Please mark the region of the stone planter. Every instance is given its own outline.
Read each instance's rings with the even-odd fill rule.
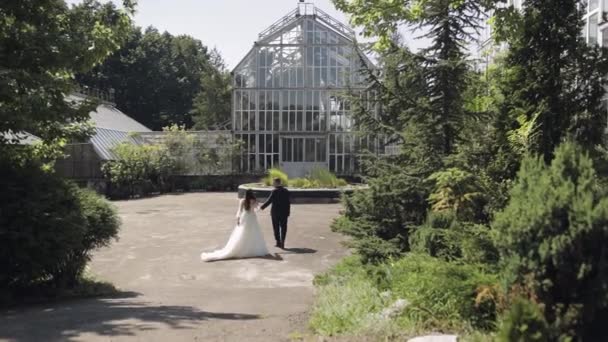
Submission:
[[[349,186],[340,188],[330,189],[326,188],[312,189],[287,188],[290,192],[291,203],[297,204],[300,203],[338,203],[343,194],[350,194],[358,190],[364,189],[367,187],[363,185],[359,185],[355,186]],[[238,198],[243,198],[246,190],[250,189],[253,190],[256,197],[261,202],[268,198],[273,188],[262,184],[243,184],[238,187]]]

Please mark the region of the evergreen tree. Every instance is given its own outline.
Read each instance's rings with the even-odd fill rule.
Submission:
[[[414,106],[407,104],[409,108],[415,107],[416,122],[420,124],[425,134],[419,137],[439,155],[446,156],[453,152],[466,115],[463,96],[467,86],[468,64],[466,57],[467,44],[472,41],[482,14],[482,0],[425,0],[409,3],[394,1],[355,1],[333,0],[337,7],[351,15],[351,20],[354,24],[363,26],[366,35],[378,37],[375,49],[394,54],[393,34],[400,25],[415,25],[428,32],[422,36],[432,40],[432,45],[416,54],[416,59],[422,70],[419,84],[425,86],[417,92],[424,92],[423,97],[400,96],[397,102],[389,103],[389,107],[412,99],[417,102]],[[398,69],[410,65],[406,62],[411,57],[406,54],[401,54],[402,59],[401,64],[397,63]],[[393,76],[385,75],[390,83]]]
[[[508,112],[519,121],[519,127],[513,134],[514,141],[520,141],[524,150],[541,154],[547,163],[552,159],[554,148],[569,136],[582,145],[589,148],[601,142],[605,123],[606,109],[601,107],[601,99],[604,93],[605,76],[608,71],[608,55],[594,44],[587,45],[581,33],[585,26],[582,20],[583,11],[587,12],[586,3],[578,0],[525,0],[522,12],[512,8],[497,8],[497,38],[508,43],[510,48],[505,62],[511,75],[504,85]]]

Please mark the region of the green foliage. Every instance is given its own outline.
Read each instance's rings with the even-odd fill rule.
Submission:
[[[497,242],[506,267],[506,276],[510,281],[530,289],[544,306],[544,314],[551,328],[552,336],[579,336],[584,339],[595,340],[601,337],[596,329],[608,318],[608,264],[606,260],[608,248],[604,242],[608,237],[608,196],[606,187],[600,187],[590,158],[574,143],[564,143],[556,151],[551,165],[547,166],[541,158],[529,157],[524,160],[511,194],[510,202],[503,212],[497,214],[493,226],[498,232]]]
[[[502,319],[498,336],[497,341],[504,342],[525,342],[538,341],[540,342],[549,341],[549,328],[541,310],[538,305],[526,299],[518,298],[512,304],[508,311]]]
[[[450,168],[433,173],[428,179],[434,183],[434,188],[429,196],[429,200],[432,210],[438,212],[453,211],[458,219],[465,221],[474,221],[481,217],[483,206],[485,201],[482,187],[479,180],[472,173],[456,168]]]
[[[218,128],[231,122],[232,91],[232,78],[229,71],[228,71],[220,54],[215,48],[210,52],[210,61],[212,68],[202,75],[201,82],[202,91],[195,97],[193,104],[193,108],[191,112],[194,122],[194,128],[206,130],[218,127]]]
[[[3,48],[0,56],[0,132],[27,132],[38,136],[45,142],[51,143],[65,141],[75,137],[72,131],[65,126],[82,124],[88,120],[88,114],[95,106],[93,102],[84,102],[66,101],[65,95],[73,90],[75,73],[86,72],[120,46],[126,37],[133,8],[132,1],[124,1],[124,10],[118,10],[112,2],[100,2],[88,0],[70,7],[63,1],[44,1],[23,0],[19,1],[4,2],[0,14],[0,44]],[[5,135],[0,133],[0,148],[7,143]]]
[[[491,295],[498,279],[495,275],[485,273],[475,266],[454,264],[424,255],[409,254],[403,258],[375,266],[364,265],[359,257],[350,257],[345,259],[333,269],[315,279],[319,294],[312,313],[311,326],[316,332],[326,335],[350,333],[364,333],[375,325],[386,324],[382,327],[395,325],[402,330],[423,331],[433,330],[466,332],[475,327],[486,329],[493,327],[496,315],[495,298]],[[408,303],[404,310],[384,319],[378,318],[381,311],[393,303],[398,299],[405,299]]]
[[[416,252],[423,253],[449,261],[455,261],[468,263],[495,265],[498,261],[498,252],[493,240],[490,228],[483,225],[460,222],[452,212],[436,213],[430,212],[425,224],[415,229],[412,233],[409,240],[412,251]]]
[[[319,186],[325,188],[335,188],[345,186],[349,184],[343,179],[338,178],[335,174],[331,173],[328,169],[324,168],[313,168],[307,177],[307,179],[315,182]]]
[[[312,180],[307,178],[297,178],[289,180],[289,185],[291,188],[308,189],[316,188],[320,187],[319,184]]]
[[[446,262],[426,255],[409,254],[391,265],[389,273],[391,290],[396,297],[407,299],[412,304],[405,312],[403,319],[414,321],[419,325],[431,329],[437,328],[448,329],[467,329],[471,326],[476,328],[489,329],[493,327],[496,316],[496,307],[493,296],[485,297],[479,295],[483,290],[497,286],[497,279],[495,275],[485,273],[475,265],[463,265]]]
[[[162,129],[165,133],[160,144],[161,148],[166,148],[167,153],[174,163],[173,174],[197,175],[219,175],[231,172],[232,168],[232,160],[234,156],[239,154],[240,145],[232,141],[231,137],[223,135],[218,135],[215,139],[210,132],[208,137],[202,137],[196,134],[186,131],[184,126],[173,125]]]
[[[202,140],[199,136],[185,131],[184,127],[174,125],[163,129],[166,133],[158,144],[152,145],[140,145],[125,143],[116,146],[112,149],[116,159],[107,162],[101,167],[109,181],[110,180],[112,189],[110,193],[114,197],[128,197],[145,195],[156,192],[165,192],[173,189],[173,176],[182,175],[221,175],[230,171],[232,158],[241,146],[232,142],[231,139],[220,136],[213,141]]]
[[[54,281],[59,279],[69,286],[74,286],[82,277],[86,265],[91,258],[91,252],[96,249],[107,246],[117,237],[120,225],[120,220],[116,213],[116,209],[106,200],[91,190],[74,188],[78,201],[79,209],[79,213],[84,222],[80,225],[81,234],[79,244],[69,247],[72,248],[55,275],[53,274]]]
[[[343,179],[339,178],[325,168],[314,168],[305,178],[299,178],[289,179],[287,174],[278,168],[268,169],[267,176],[262,179],[262,183],[267,186],[272,186],[274,178],[279,178],[284,186],[288,186],[292,188],[308,189],[321,188],[335,188],[347,186],[349,184]]]
[[[557,12],[551,6],[552,2],[547,0],[529,0],[521,11],[508,7],[498,5],[496,11],[496,35],[499,39],[508,43],[510,48],[506,60],[506,69],[510,75],[503,84],[503,92],[510,95],[505,98],[504,110],[518,122],[511,135],[511,140],[525,151],[542,154],[547,164],[552,159],[554,150],[565,138],[571,138],[589,150],[600,143],[604,134],[606,108],[601,107],[601,100],[604,95],[605,75],[608,71],[608,55],[596,44],[588,44],[581,33],[585,28],[582,16],[588,9],[577,0],[562,1]]]
[[[333,223],[332,230],[354,237],[348,244],[361,254],[365,261],[376,262],[409,250],[408,238],[411,230],[422,223],[426,217],[428,191],[423,178],[409,175],[398,172],[396,168],[387,167],[379,170],[378,176],[368,180],[369,189],[358,191],[351,195],[344,197],[343,202],[345,209],[344,216]]]
[[[367,277],[364,267],[356,257],[350,257],[345,259],[332,270],[315,278],[315,284],[319,289],[319,294],[316,299],[311,315],[310,324],[316,333],[330,336],[338,334],[355,332],[366,326],[372,313],[380,311],[386,305],[386,301],[381,298],[379,291],[376,287],[373,280]]]
[[[123,143],[112,149],[116,159],[105,163],[102,167],[103,172],[110,181],[112,187],[126,191],[126,196],[146,195],[147,194],[164,190],[167,185],[167,181],[169,177],[176,169],[176,163],[171,157],[167,148],[161,145],[138,145],[127,143]]]
[[[277,168],[273,168],[268,170],[267,175],[263,180],[263,182],[266,186],[270,186],[273,185],[273,182],[275,178],[279,178],[281,181],[282,185],[287,186],[289,186],[289,182],[288,175],[284,172],[281,170]]]
[[[56,287],[74,286],[81,275],[93,249],[106,245],[116,236],[119,225],[115,210],[107,202],[91,192],[79,189],[74,185],[42,171],[40,163],[29,159],[23,166],[2,162],[0,166],[3,176],[0,180],[3,194],[0,204],[0,260],[0,288],[11,289],[30,286],[34,283],[51,282]]]
[[[155,27],[149,27],[144,30],[131,26],[128,32],[128,40],[121,48],[90,72],[78,74],[78,80],[82,83],[95,88],[106,89],[111,88],[115,90],[115,99],[117,107],[151,129],[158,130],[174,124],[192,128],[195,122],[199,122],[197,129],[208,129],[207,123],[220,124],[212,117],[205,119],[211,110],[225,122],[226,109],[229,91],[226,72],[221,69],[221,61],[217,60],[217,52],[212,52],[198,40],[186,35],[173,35],[167,32],[160,33]]]

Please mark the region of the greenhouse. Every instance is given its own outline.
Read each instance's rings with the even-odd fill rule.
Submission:
[[[273,167],[281,168],[291,176],[303,176],[313,168],[324,167],[337,174],[347,175],[355,173],[359,164],[357,156],[364,150],[378,151],[377,140],[357,135],[351,115],[351,101],[353,94],[369,96],[362,68],[373,68],[372,64],[356,45],[354,31],[311,4],[302,4],[262,32],[252,48],[233,71],[234,90],[232,115],[235,138],[242,141],[243,147],[238,167],[240,172],[250,173],[261,172]]]

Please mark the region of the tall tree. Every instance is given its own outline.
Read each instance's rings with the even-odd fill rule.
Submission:
[[[92,0],[86,0],[77,5],[69,7],[63,0],[21,0],[4,2],[0,7],[0,147],[4,148],[8,142],[6,132],[27,132],[42,138],[46,143],[67,139],[74,130],[66,129],[69,124],[77,124],[88,120],[88,113],[92,107],[88,102],[80,103],[66,100],[66,95],[71,93],[75,84],[74,74],[86,72],[104,59],[122,44],[131,24],[130,17],[134,8],[134,0],[123,0],[124,10],[118,10],[111,2],[103,4]]]
[[[511,75],[504,85],[508,110],[519,122],[519,127],[514,133],[515,140],[521,142],[524,150],[542,154],[547,163],[552,159],[554,148],[567,138],[571,138],[589,148],[601,143],[605,123],[606,109],[601,107],[601,99],[604,94],[605,76],[608,71],[608,55],[593,43],[588,45],[581,33],[585,27],[582,18],[588,2],[582,2],[578,0],[526,0],[521,11],[511,7],[497,9],[496,24],[497,38],[508,43],[510,47],[506,60],[506,65]]]
[[[442,155],[447,155],[453,152],[465,115],[463,95],[466,89],[468,64],[466,60],[466,45],[471,42],[481,16],[481,0],[421,0],[416,2],[384,0],[365,1],[361,0],[333,0],[337,7],[351,15],[351,20],[354,24],[363,26],[365,35],[378,37],[376,49],[385,50],[391,46],[391,36],[402,25],[414,25],[428,32],[422,36],[432,39],[432,45],[418,53],[424,71],[427,102],[417,110],[429,130],[426,143],[433,147],[436,152]]]
[[[208,73],[216,72],[210,65],[210,56],[207,48],[198,40],[186,35],[174,36],[166,32],[162,33],[150,26],[143,33],[140,28],[132,27],[128,42],[118,51],[91,72],[79,76],[79,81],[93,87],[105,89],[114,88],[117,107],[152,129],[157,130],[175,124],[192,127],[194,123],[191,111],[194,99],[201,91],[203,77]]]
[[[201,90],[194,100],[191,112],[195,123],[194,128],[204,130],[218,128],[222,128],[230,124],[231,114],[232,89],[231,85],[232,79],[218,50],[213,49],[210,54],[210,65],[201,77]]]

